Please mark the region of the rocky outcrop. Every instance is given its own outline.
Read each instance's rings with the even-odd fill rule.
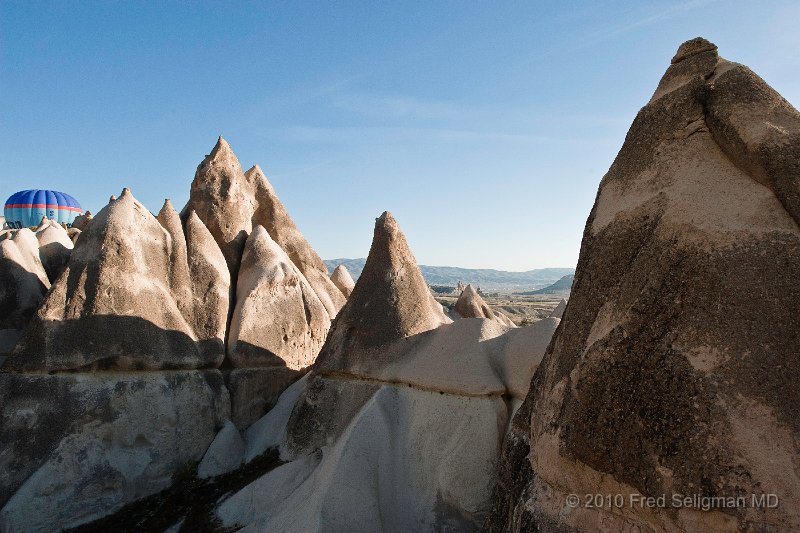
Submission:
[[[224,528],[248,527],[252,530],[315,531],[322,529],[357,531],[403,530],[426,531],[479,531],[493,487],[496,460],[510,414],[526,394],[515,379],[528,380],[545,350],[547,327],[540,327],[526,337],[510,338],[510,328],[497,321],[483,318],[450,322],[433,299],[398,226],[388,212],[378,219],[369,258],[349,300],[338,316],[322,353],[308,375],[287,389],[274,408],[246,431],[246,463],[270,448],[279,446],[283,465],[220,501],[216,513]]]
[[[246,178],[239,162],[228,143],[221,136],[212,151],[198,166],[191,186],[189,202],[181,213],[185,218],[192,209],[209,230],[222,251],[229,268],[232,280],[236,277],[245,243],[252,229],[252,216],[257,206],[255,197],[258,184]]]
[[[602,181],[594,207],[587,222],[569,305],[513,424],[500,465],[499,488],[488,524],[488,531],[593,530],[792,530],[800,528],[800,478],[795,467],[800,433],[797,354],[800,350],[800,289],[793,269],[800,263],[800,203],[798,199],[800,156],[800,114],[746,67],[720,59],[714,45],[700,38],[682,44],[649,103],[639,112],[614,163]],[[625,505],[568,507],[569,494],[620,494]],[[674,495],[704,498],[710,509],[691,504],[678,509],[674,504]],[[775,494],[781,505],[775,508],[753,505],[752,495]],[[629,504],[636,495],[665,499],[666,507]],[[745,505],[726,505],[727,498],[745,498]]]
[[[284,366],[254,368],[236,368],[223,371],[226,386],[230,394],[231,402],[231,420],[239,430],[244,430],[260,419],[274,407],[278,399],[287,388],[302,376],[304,372],[293,370]]]
[[[219,371],[183,371],[103,375],[78,373],[52,375],[0,373],[0,467],[4,473],[0,478],[0,531],[57,531],[87,522],[114,511],[125,504],[169,487],[174,473],[201,459],[229,414],[228,398]]]
[[[347,269],[344,265],[338,265],[331,275],[331,280],[339,290],[343,293],[345,297],[349,298],[355,285],[355,282]]]
[[[345,298],[327,276],[327,270],[319,257],[297,228],[260,168],[256,165],[244,173],[239,162],[228,143],[220,137],[213,150],[198,167],[191,188],[189,201],[182,214],[184,218],[190,210],[194,210],[210,231],[224,253],[232,278],[236,278],[247,238],[256,226],[263,226],[272,238],[285,252],[310,283],[331,318],[335,315],[344,304]]]
[[[77,216],[76,216],[71,225],[71,227],[82,231],[86,229],[87,224],[92,220],[93,216],[90,210]]]
[[[548,317],[553,318],[557,318],[561,319],[565,310],[567,305],[567,302],[563,297]]]
[[[51,283],[62,273],[69,259],[71,251],[74,247],[74,245],[66,230],[55,221],[48,219],[43,219],[41,224],[37,229],[35,233],[39,246],[39,256]]]
[[[104,208],[82,234],[65,270],[46,297],[5,366],[17,370],[193,369],[215,367],[221,363],[224,355],[224,332],[229,282],[220,252],[210,235],[196,217],[189,217],[185,244],[177,226],[167,230],[125,189],[121,197]],[[186,279],[192,279],[192,293],[188,296],[183,287]],[[186,246],[188,265],[183,263],[181,248]]]
[[[310,284],[284,251],[261,226],[256,226],[247,240],[241,263],[237,285],[237,297],[229,334],[227,350],[231,363],[237,367],[286,366],[292,369],[304,368],[314,362],[330,327],[329,315]]]
[[[495,319],[494,313],[479,294],[474,289],[471,284],[468,284],[461,293],[454,307],[457,313],[463,318],[480,318]]]
[[[30,229],[25,228],[9,234],[11,236],[0,241],[0,357],[4,357],[12,350],[25,326],[36,311],[51,285],[40,259],[37,239]]]
[[[462,291],[453,308],[458,317],[463,318],[484,318],[497,321],[506,326],[515,327],[515,324],[505,315],[499,312],[494,311],[484,300],[478,292],[469,283]]]
[[[443,314],[442,306],[435,301],[424,280],[406,240],[393,216],[385,211],[376,221],[372,245],[364,268],[358,282],[330,332],[318,358],[318,367],[328,370],[353,370],[385,365],[388,361],[384,348],[395,341],[434,329],[452,321]]]
[[[257,196],[258,207],[253,216],[253,225],[262,225],[274,240],[286,253],[312,286],[332,319],[344,305],[346,298],[328,277],[327,270],[322,260],[296,226],[272,187],[257,164],[244,174],[248,179],[259,185]]]

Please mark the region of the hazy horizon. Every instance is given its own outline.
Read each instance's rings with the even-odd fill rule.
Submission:
[[[583,228],[602,177],[614,159],[638,110],[647,102],[680,43],[700,35],[718,44],[721,57],[748,65],[794,105],[800,101],[800,78],[795,64],[800,54],[800,36],[794,27],[800,18],[800,5],[790,2],[697,2],[500,4],[444,2],[433,5],[340,3],[334,4],[197,4],[3,2],[0,6],[0,86],[5,104],[0,111],[0,199],[24,188],[51,188],[71,194],[94,213],[125,186],[154,213],[168,196],[178,209],[186,202],[195,168],[222,134],[245,167],[260,164],[296,223],[322,258],[366,258],[375,218],[387,209],[397,217],[419,264],[522,272],[540,268],[576,266]]]

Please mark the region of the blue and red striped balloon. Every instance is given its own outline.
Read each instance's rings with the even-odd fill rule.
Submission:
[[[47,190],[25,190],[13,194],[6,202],[4,210],[5,219],[8,226],[14,228],[33,227],[39,225],[43,216],[70,227],[75,218],[82,213],[82,208],[75,198],[62,192]]]

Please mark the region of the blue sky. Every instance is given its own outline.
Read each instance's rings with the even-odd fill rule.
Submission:
[[[420,263],[515,270],[576,265],[584,225],[600,180],[614,158],[638,109],[648,100],[679,44],[699,34],[717,43],[723,56],[751,67],[796,106],[800,101],[800,2],[564,2],[20,2],[0,1],[0,196],[4,199],[20,188],[50,188],[70,193],[95,212],[126,185],[154,213],[168,196],[178,208],[185,203],[196,166],[221,134],[230,142],[245,169],[257,162],[264,170],[301,230],[323,258],[366,256],[375,217],[388,208],[397,217]]]

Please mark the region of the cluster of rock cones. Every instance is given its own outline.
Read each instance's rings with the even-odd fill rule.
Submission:
[[[126,190],[71,236],[56,224],[0,235],[0,350],[7,354],[0,375],[0,531],[55,530],[89,523],[170,486],[175,472],[195,461],[199,477],[210,479],[252,465],[269,450],[278,450],[281,464],[217,499],[208,511],[216,528],[255,531],[637,531],[786,530],[800,528],[800,396],[795,385],[800,375],[800,114],[748,69],[720,58],[713,43],[697,38],[681,46],[652,98],[636,117],[618,157],[603,180],[585,230],[572,294],[550,317],[519,329],[468,285],[449,312],[434,300],[396,220],[387,211],[377,219],[370,254],[357,284],[341,266],[330,276],[257,165],[245,173],[224,139],[198,166],[187,205],[179,214],[168,201],[155,217]],[[634,505],[638,495],[674,501],[674,495],[718,499],[714,508]],[[586,494],[614,495],[608,505],[587,505]],[[777,508],[751,504],[766,493],[779,499]],[[747,506],[718,504],[742,496]],[[171,526],[187,529],[184,516]]]

